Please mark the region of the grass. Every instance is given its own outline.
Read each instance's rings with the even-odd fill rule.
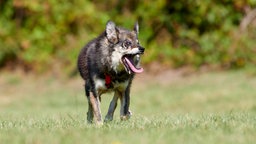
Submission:
[[[48,143],[108,143],[112,144],[149,143],[207,143],[211,144],[220,143],[254,143],[256,135],[256,93],[255,89],[256,85],[256,78],[248,76],[242,71],[226,72],[199,74],[187,77],[180,77],[164,84],[158,80],[159,76],[150,76],[150,80],[142,75],[135,80],[132,91],[131,108],[133,112],[133,117],[127,121],[119,121],[119,106],[117,109],[114,121],[105,124],[101,127],[87,124],[86,121],[87,102],[84,96],[83,83],[78,77],[72,80],[56,80],[50,77],[38,79],[30,76],[25,78],[15,75],[5,74],[0,77],[0,143],[35,143],[39,144]],[[112,97],[108,94],[103,96],[101,108],[104,117],[106,113],[108,105]],[[163,77],[167,81],[172,75]]]

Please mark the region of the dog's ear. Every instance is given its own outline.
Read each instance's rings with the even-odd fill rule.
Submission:
[[[106,25],[106,35],[108,40],[112,43],[116,44],[118,41],[118,31],[114,22],[110,21],[108,21]]]
[[[139,26],[138,21],[137,21],[134,26],[134,30],[138,36],[139,33]]]

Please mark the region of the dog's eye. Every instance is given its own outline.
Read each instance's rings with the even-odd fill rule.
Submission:
[[[132,44],[132,42],[130,41],[125,41],[124,43],[124,47],[127,48],[131,46]]]

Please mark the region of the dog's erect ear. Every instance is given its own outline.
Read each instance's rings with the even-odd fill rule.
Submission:
[[[118,32],[114,22],[110,21],[108,21],[106,25],[106,35],[108,40],[112,43],[116,44],[118,41]]]
[[[137,21],[134,26],[134,31],[137,33],[135,34],[139,34],[139,25]]]

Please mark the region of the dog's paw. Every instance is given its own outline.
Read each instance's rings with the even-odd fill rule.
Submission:
[[[113,120],[113,116],[109,116],[107,115],[104,120],[104,122],[109,122]]]
[[[99,128],[103,126],[103,122],[101,121],[96,121],[95,124],[95,126]]]
[[[132,112],[129,110],[128,109],[128,114],[126,115],[129,115],[131,117],[132,116]]]
[[[123,116],[122,116],[119,118],[123,121],[124,120],[128,120],[130,117],[127,115]]]
[[[132,112],[129,110],[127,114],[128,115],[121,116],[120,119],[122,120],[126,120],[130,119],[131,115],[132,117]]]

